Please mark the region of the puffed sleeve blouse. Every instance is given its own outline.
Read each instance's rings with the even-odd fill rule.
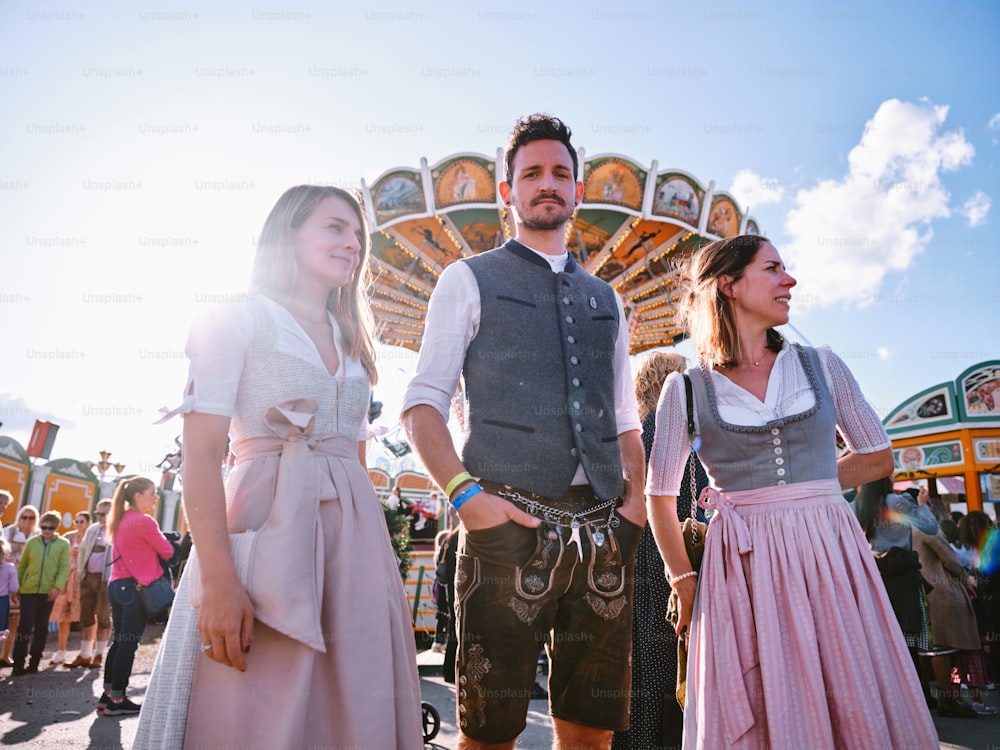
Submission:
[[[797,355],[786,340],[773,365],[763,402],[718,372],[710,373],[717,397],[719,416],[730,424],[760,426],[773,420],[806,411],[815,404],[815,396]],[[650,495],[677,496],[689,451],[686,423],[686,401],[683,375],[671,373],[661,392],[656,414],[655,437],[647,475],[646,493]],[[866,400],[857,381],[841,358],[826,346],[817,348],[825,380],[833,399],[838,427],[850,452],[862,454],[876,452],[891,446],[891,442],[876,412]],[[831,450],[835,449],[831,434]],[[700,418],[696,412],[696,425]]]
[[[277,350],[325,368],[316,346],[290,313],[281,305],[264,295],[254,295],[246,301],[220,306],[209,311],[194,321],[190,329],[185,351],[189,360],[188,378],[181,405],[173,410],[166,410],[161,422],[175,415],[193,412],[229,417],[234,414],[238,389],[243,370],[245,357],[254,336],[254,321],[252,305],[261,305],[274,323]],[[335,344],[340,364],[338,374],[348,378],[366,375],[360,360],[344,354],[339,326],[334,316],[328,313],[333,327]],[[368,438],[367,424],[362,424],[358,439],[362,441]]]

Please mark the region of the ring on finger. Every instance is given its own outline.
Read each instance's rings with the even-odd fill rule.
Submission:
[[[211,650],[212,646],[212,644],[202,644],[200,649],[204,652]]]

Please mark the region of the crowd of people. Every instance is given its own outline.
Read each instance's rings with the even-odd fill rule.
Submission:
[[[990,713],[981,693],[996,679],[997,533],[988,515],[974,510],[956,521],[935,498],[894,493],[891,441],[846,363],[829,348],[801,346],[782,337],[795,284],[774,244],[758,234],[721,239],[697,249],[682,277],[681,311],[695,347],[696,361],[654,352],[631,377],[627,315],[614,288],[582,269],[567,248],[566,226],[583,196],[577,153],[566,124],[546,114],[519,119],[508,142],[499,194],[514,221],[514,237],[500,247],[448,265],[430,297],[418,365],[404,397],[399,421],[441,494],[408,504],[397,488],[387,502],[433,539],[444,501],[454,522],[437,537],[438,637],[433,649],[445,654],[445,679],[455,683],[459,750],[511,749],[524,729],[541,649],[548,657],[548,702],[558,748],[938,748],[930,712],[959,717]],[[206,314],[192,325],[186,347],[190,366],[181,404],[164,417],[183,416],[184,508],[193,541],[142,707],[126,695],[135,649],[148,619],[143,591],[153,586],[175,550],[149,515],[157,489],[144,477],[121,482],[112,501],[76,516],[76,534],[58,536],[59,515],[24,505],[0,545],[0,631],[16,629],[11,665],[16,676],[38,671],[53,605],[61,627],[80,617],[81,653],[69,662],[62,630],[54,660],[72,668],[99,666],[108,642],[100,710],[106,715],[141,713],[134,747],[424,747],[413,625],[380,505],[366,471],[367,416],[377,373],[368,303],[370,237],[361,203],[345,189],[302,185],[281,195],[261,230],[247,299]],[[454,446],[447,423],[453,395],[461,387],[468,406],[461,446]],[[696,556],[682,525],[688,518],[708,522]]]
[[[160,560],[171,560],[176,552],[174,544],[164,536],[152,514],[157,500],[156,484],[144,477],[134,477],[120,481],[112,499],[98,502],[93,512],[97,522],[91,525],[89,510],[77,513],[74,520],[75,529],[62,536],[57,532],[63,520],[56,510],[40,514],[30,503],[19,508],[16,524],[0,530],[0,637],[11,650],[10,660],[5,654],[0,666],[11,668],[14,677],[38,673],[47,643],[50,621],[57,623],[57,648],[49,662],[56,667],[98,669],[104,666],[104,690],[97,704],[97,713],[106,716],[138,713],[141,707],[124,696],[135,654],[149,616],[139,604],[139,589],[164,573]],[[71,624],[81,627],[80,651],[72,661],[66,657]],[[104,651],[110,640],[108,659],[104,663]]]

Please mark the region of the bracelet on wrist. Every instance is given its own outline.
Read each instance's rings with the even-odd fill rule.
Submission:
[[[464,482],[473,478],[468,471],[462,471],[454,476],[447,484],[445,488],[445,494],[450,498],[459,485]]]
[[[685,573],[680,574],[669,579],[669,584],[672,589],[675,585],[675,584],[684,579],[692,577],[696,577],[698,575],[697,571],[692,570]]]
[[[457,511],[470,499],[476,495],[484,492],[483,488],[477,483],[473,483],[461,491],[451,502],[452,508]]]

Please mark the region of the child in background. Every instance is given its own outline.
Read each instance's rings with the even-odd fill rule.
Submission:
[[[5,559],[11,550],[7,540],[0,537],[0,643],[9,636],[9,616],[12,597],[16,604],[19,588],[16,566]]]

